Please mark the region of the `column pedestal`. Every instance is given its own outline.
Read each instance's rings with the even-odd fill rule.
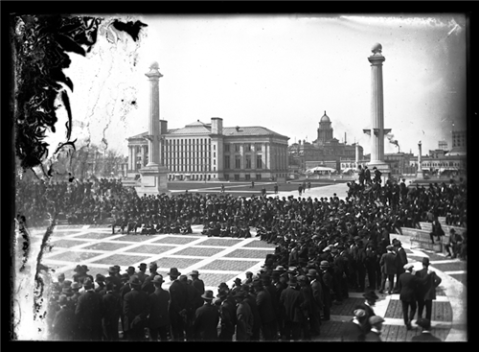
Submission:
[[[140,198],[144,194],[150,195],[165,194],[170,194],[167,187],[168,177],[168,170],[166,167],[155,164],[148,164],[148,165],[139,170],[141,175],[141,187],[135,187],[136,192]]]

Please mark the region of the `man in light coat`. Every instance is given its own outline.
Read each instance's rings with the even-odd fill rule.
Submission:
[[[426,318],[431,322],[432,310],[432,301],[436,299],[436,288],[441,284],[442,280],[435,272],[428,270],[429,266],[429,258],[425,257],[422,261],[423,269],[418,271],[415,274],[421,281],[418,286],[417,294],[418,310],[418,319],[422,318],[423,314],[424,306],[426,309]]]

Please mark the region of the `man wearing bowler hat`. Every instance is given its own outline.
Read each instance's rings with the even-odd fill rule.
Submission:
[[[115,341],[119,340],[118,323],[120,318],[121,312],[121,299],[119,293],[115,292],[113,283],[110,280],[105,287],[105,292],[102,297],[103,315],[102,322],[103,340],[108,341]]]
[[[379,263],[381,267],[382,278],[381,279],[381,287],[378,293],[383,293],[385,289],[386,280],[388,280],[388,294],[391,294],[394,286],[394,276],[397,272],[396,263],[396,254],[392,245],[388,245],[386,248],[387,252],[382,255]]]
[[[343,324],[341,331],[341,342],[364,342],[365,338],[364,328],[363,327],[366,317],[366,312],[360,307],[356,307],[353,313],[353,319]]]
[[[432,301],[436,299],[436,288],[441,284],[442,280],[435,272],[428,270],[429,266],[429,258],[425,256],[422,260],[422,264],[423,268],[414,274],[422,281],[418,285],[417,293],[418,311],[418,318],[422,318],[424,306],[426,309],[426,318],[431,322],[432,310]]]
[[[314,338],[314,336],[320,336],[321,314],[322,309],[323,311],[322,288],[321,284],[318,279],[318,275],[316,269],[309,269],[307,273],[307,277],[309,278],[313,297],[313,303],[310,318],[311,334]]]
[[[213,298],[213,291],[208,290],[201,296],[205,302],[203,306],[198,308],[196,311],[194,326],[194,332],[195,340],[200,341],[214,341],[218,339],[217,328],[219,321],[220,316],[217,307],[212,304]]]
[[[236,303],[233,297],[228,291],[224,289],[220,289],[217,296],[221,301],[219,310],[221,319],[221,330],[219,336],[219,341],[232,341],[232,338],[235,332],[236,320]]]
[[[322,286],[323,297],[323,307],[324,321],[330,321],[330,309],[332,301],[332,296],[334,291],[333,282],[333,277],[330,270],[330,263],[327,261],[321,261],[320,266],[321,273],[319,278]]]
[[[291,277],[288,282],[288,287],[282,291],[280,299],[285,319],[284,335],[282,338],[287,341],[293,340],[296,341],[300,339],[301,331],[301,325],[305,319],[300,307],[303,302],[300,292],[297,288],[297,277]]]
[[[85,291],[78,299],[78,301],[75,312],[79,339],[85,341],[100,341],[102,332],[102,307],[101,296],[95,292],[93,283],[90,279],[86,279],[83,283]]]
[[[199,273],[197,270],[193,270],[190,274],[190,275],[192,278],[192,284],[195,289],[202,295],[205,293],[205,288],[203,280],[199,279]]]
[[[149,266],[149,269],[150,275],[146,277],[142,285],[142,290],[149,295],[155,291],[155,289],[152,283],[152,280],[160,273],[156,272],[158,267],[156,262],[151,262]]]
[[[404,323],[409,331],[412,329],[411,322],[415,316],[416,310],[416,293],[419,282],[419,278],[413,275],[412,276],[413,264],[407,264],[404,266],[405,272],[399,277],[398,286],[402,306]]]
[[[136,275],[140,281],[142,284],[148,275],[146,273],[147,265],[144,263],[142,263],[138,266],[139,272],[136,273]]]
[[[171,333],[173,341],[184,341],[185,335],[185,328],[187,302],[188,298],[186,288],[178,279],[181,274],[176,267],[170,269],[168,275],[170,276],[171,284],[169,288],[170,298],[171,296],[170,310],[170,317]]]
[[[155,291],[149,296],[148,315],[149,313],[148,321],[148,325],[150,333],[150,341],[158,341],[159,336],[161,341],[167,341],[168,330],[170,326],[169,315],[170,293],[162,288],[162,285],[164,281],[162,275],[158,275],[151,281],[155,288]]]
[[[276,340],[277,335],[276,324],[276,316],[271,295],[268,291],[266,291],[261,280],[254,280],[253,283],[253,287],[256,293],[256,303],[260,319],[261,325],[261,332],[265,341],[269,341]]]
[[[240,289],[233,292],[233,297],[237,303],[236,312],[236,341],[248,341],[251,339],[254,322],[253,314],[249,305],[245,299],[247,294],[247,293]]]
[[[148,296],[145,292],[141,290],[141,283],[137,277],[133,277],[129,283],[131,290],[130,292],[126,293],[123,299],[123,315],[124,317],[123,322],[124,324],[123,329],[126,334],[128,340],[133,341],[143,341],[145,337],[144,329],[146,326],[146,319],[148,315]]]

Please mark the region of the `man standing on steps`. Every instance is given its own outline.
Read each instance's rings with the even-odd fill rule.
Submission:
[[[400,299],[402,303],[403,317],[407,330],[412,330],[411,322],[415,315],[416,311],[416,293],[419,281],[419,280],[416,276],[412,275],[413,264],[406,264],[404,268],[406,272],[401,275],[397,284],[399,291],[400,295]]]
[[[396,286],[397,286],[397,282],[399,281],[399,277],[405,272],[404,267],[408,262],[407,255],[405,251],[402,247],[402,243],[398,240],[394,239],[393,242],[394,250],[396,253]],[[394,293],[399,293],[399,292],[398,288],[396,287],[395,288]]]
[[[422,317],[424,307],[426,307],[426,319],[431,321],[432,309],[432,301],[436,299],[436,288],[441,284],[442,280],[441,278],[437,276],[435,272],[428,270],[429,266],[429,258],[425,257],[422,261],[423,269],[418,272],[414,275],[420,279],[423,279],[421,283],[419,283],[417,292],[418,310],[418,319]]]
[[[386,247],[387,252],[382,255],[380,259],[380,263],[382,276],[381,289],[380,287],[379,294],[384,292],[386,280],[389,280],[388,294],[392,293],[394,282],[394,276],[396,273],[396,254],[393,249],[394,248],[391,244]]]

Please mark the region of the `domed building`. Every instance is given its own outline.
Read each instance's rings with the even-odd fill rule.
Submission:
[[[329,117],[327,115],[325,110],[324,114],[321,118],[319,123],[319,127],[317,130],[317,137],[316,144],[323,144],[326,142],[328,142],[333,139],[333,129],[331,126],[331,122]]]

